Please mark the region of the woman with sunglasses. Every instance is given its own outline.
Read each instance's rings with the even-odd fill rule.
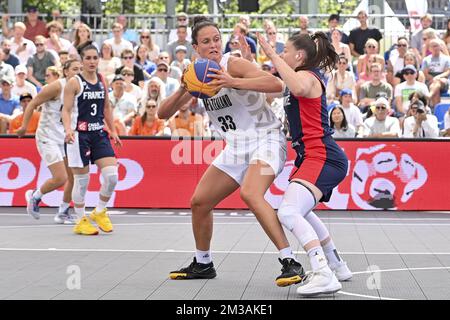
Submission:
[[[160,49],[158,45],[153,41],[151,33],[149,29],[144,29],[141,31],[140,38],[139,37],[140,41],[139,47],[140,46],[142,45],[147,47],[148,49],[148,59],[149,59],[155,63],[158,59],[158,56],[160,52]],[[137,53],[136,49],[138,49],[136,46],[135,50]]]
[[[144,114],[135,118],[132,126],[129,132],[129,135],[140,136],[163,136],[164,132],[165,125],[163,120],[157,118],[157,102],[154,100],[148,100],[145,106]]]
[[[420,70],[420,64],[419,64],[417,56],[415,55],[413,51],[408,51],[404,56],[403,62],[404,66],[408,65],[412,65],[416,68],[417,72],[416,77],[416,81],[420,82],[425,83],[425,76],[422,70]],[[403,82],[406,81],[406,80],[403,74],[403,69],[398,72],[395,75],[393,82],[394,83],[393,87],[398,85],[398,84]]]
[[[378,53],[378,42],[374,39],[368,39],[365,45],[365,54],[359,57],[358,60],[357,67],[358,83],[361,84],[365,82],[370,80],[370,65],[373,63],[380,63],[384,68],[385,62],[384,58]],[[382,81],[385,81],[384,75],[383,77]]]
[[[334,102],[339,99],[340,93],[343,89],[350,88],[354,88],[355,84],[355,80],[353,72],[347,70],[349,63],[346,56],[340,54],[338,62],[337,69],[335,69],[331,72],[331,76],[327,83],[326,93],[327,97],[327,103],[330,104]]]
[[[331,42],[334,48],[336,53],[341,56],[344,55],[347,60],[348,61],[352,61],[352,58],[349,46],[346,44],[341,42],[342,38],[342,33],[339,29],[335,28],[333,28],[330,32],[331,38]],[[348,66],[352,67],[351,64]]]
[[[294,34],[287,42],[282,56],[278,55],[262,36],[258,37],[259,43],[285,83],[285,108],[292,138],[292,146],[297,154],[295,162],[297,170],[292,173],[278,211],[279,220],[297,239],[308,255],[312,271],[297,289],[297,293],[304,296],[333,293],[343,288],[339,281],[344,281],[352,278],[352,273],[339,255],[327,228],[317,215],[312,211],[318,203],[329,201],[333,190],[347,176],[348,158],[331,136],[333,131],[328,122],[325,87],[322,74],[326,71],[334,69],[338,56],[324,32],[317,32],[312,35],[306,34]]]
[[[73,175],[68,166],[67,157],[64,148],[64,130],[61,120],[61,109],[64,99],[64,87],[69,80],[80,72],[81,66],[77,60],[68,60],[63,67],[64,78],[58,79],[43,87],[42,91],[33,99],[29,103],[24,114],[23,123],[21,127],[17,132],[17,136],[23,136],[25,133],[34,110],[42,105],[42,109],[38,128],[35,136],[37,148],[40,155],[51,173],[52,177],[44,182],[37,190],[28,190],[26,194],[27,204],[27,210],[30,215],[36,219],[40,219],[39,204],[43,196],[65,185],[63,198],[57,213],[53,220],[60,224],[75,224],[76,218],[69,213],[73,183]]]
[[[264,196],[278,174],[283,170],[286,157],[286,139],[281,130],[282,124],[271,110],[266,101],[265,93],[282,91],[282,82],[270,74],[261,70],[254,64],[242,58],[238,58],[222,53],[222,37],[218,26],[212,21],[204,17],[197,17],[194,23],[192,34],[194,49],[201,58],[208,58],[221,65],[221,70],[211,69],[208,76],[213,78],[218,93],[213,97],[203,100],[210,121],[225,140],[227,145],[206,171],[197,186],[191,201],[193,231],[196,245],[195,257],[189,266],[170,273],[170,279],[209,279],[217,277],[211,254],[211,242],[213,230],[213,216],[212,211],[221,201],[240,188],[240,196],[256,217],[266,233],[279,251],[282,273],[276,280],[277,286],[286,286],[300,282],[304,275],[302,265],[296,261],[283,230],[271,205],[265,200]],[[192,95],[186,90],[183,84],[177,91],[162,102],[158,111],[158,117],[166,119],[171,118],[178,110],[192,99]]]
[[[151,74],[156,70],[156,64],[148,58],[148,54],[149,50],[147,46],[143,45],[139,45],[135,50],[136,54],[136,61],[135,63],[142,68],[144,74],[144,78],[145,80],[149,80],[151,78]]]

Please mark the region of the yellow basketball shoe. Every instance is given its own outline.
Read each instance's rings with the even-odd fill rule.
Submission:
[[[97,213],[95,209],[92,212],[89,217],[92,221],[96,222],[99,228],[104,232],[109,233],[113,231],[113,226],[109,217],[107,214],[107,210],[106,208],[101,211],[102,212]]]
[[[91,223],[89,219],[85,216],[83,216],[77,223],[74,227],[73,229],[74,233],[84,235],[97,235],[99,232]]]

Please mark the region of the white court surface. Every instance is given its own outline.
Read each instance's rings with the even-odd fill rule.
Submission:
[[[73,234],[71,226],[54,225],[53,220],[54,209],[43,208],[41,220],[34,220],[26,214],[24,208],[4,208],[0,209],[0,299],[94,299],[247,300],[283,300],[304,299],[297,296],[295,286],[280,288],[273,282],[282,267],[277,260],[277,252],[252,214],[247,211],[216,211],[212,250],[218,277],[211,280],[194,280],[176,281],[168,279],[168,272],[187,265],[192,261],[194,246],[189,210],[116,209],[110,212],[115,229],[112,234],[101,233],[97,236],[81,236]],[[333,295],[322,296],[315,298],[340,300],[357,299],[375,300],[386,299],[450,299],[450,212],[335,212],[323,211],[319,215],[327,225],[342,256],[354,273],[353,280],[343,283],[343,290]],[[301,263],[309,270],[308,260],[295,239],[289,234],[289,239]]]

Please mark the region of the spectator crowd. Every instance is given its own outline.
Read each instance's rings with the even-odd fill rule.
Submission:
[[[17,22],[9,30],[7,14],[2,17],[2,34],[0,54],[0,134],[14,134],[21,124],[23,113],[29,103],[44,86],[59,78],[62,74],[62,65],[69,59],[79,59],[78,49],[91,42],[99,49],[100,57],[98,72],[106,79],[110,87],[109,99],[114,109],[114,121],[117,131],[124,136],[213,136],[218,133],[209,120],[202,101],[194,97],[168,121],[157,119],[157,109],[162,100],[172,94],[179,88],[182,74],[188,65],[197,58],[192,42],[188,16],[183,13],[177,14],[177,27],[170,31],[168,44],[155,43],[151,29],[135,30],[129,29],[126,16],[119,16],[112,27],[110,37],[102,43],[93,42],[93,34],[89,26],[78,20],[70,32],[64,33],[64,26],[59,19],[46,23],[39,19],[39,13],[36,7],[29,7],[24,22]],[[360,25],[347,35],[339,27],[339,15],[333,14],[328,19],[329,29],[325,31],[339,58],[335,70],[324,73],[330,125],[335,129],[334,138],[353,138],[357,137],[374,138],[402,137],[409,138],[433,138],[441,136],[450,136],[450,110],[444,110],[440,120],[435,115],[437,109],[442,110],[441,98],[449,92],[450,74],[450,18],[445,33],[441,36],[431,27],[433,22],[432,15],[424,15],[421,19],[422,29],[412,35],[410,39],[399,37],[393,46],[385,52],[380,52],[380,41],[384,37],[377,28],[368,25],[368,15],[364,10],[357,15]],[[251,21],[249,15],[243,15],[235,26],[231,35],[224,45],[224,51],[242,58],[240,39],[245,38],[251,51],[251,56],[245,57],[260,65],[261,69],[272,74],[277,74],[270,61],[259,48],[255,34],[251,30]],[[286,36],[280,33],[272,20],[264,20],[264,27],[266,38],[279,55],[283,53]],[[283,123],[283,129],[289,134],[283,108],[283,96],[268,96],[267,101],[274,112]],[[302,16],[299,20],[298,33],[310,34],[308,17]],[[39,110],[33,114],[27,134],[34,134],[39,120]]]

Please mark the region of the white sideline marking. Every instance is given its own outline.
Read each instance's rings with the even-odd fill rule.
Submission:
[[[344,291],[338,291],[337,294],[341,294],[351,296],[366,298],[380,300],[404,300],[402,299],[390,298],[378,296],[374,296],[358,294],[348,292]]]
[[[375,270],[367,271],[353,272],[353,275],[365,274],[372,273],[393,272],[406,271],[411,271],[430,270],[445,270],[450,269],[450,267],[422,267],[418,268],[409,268],[389,269]]]

